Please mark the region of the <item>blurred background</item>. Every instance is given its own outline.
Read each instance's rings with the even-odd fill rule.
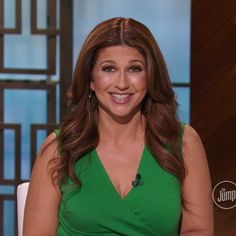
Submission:
[[[38,151],[45,137],[59,124],[66,112],[66,91],[71,81],[74,66],[81,47],[85,38],[95,25],[104,20],[117,16],[130,17],[138,20],[145,24],[153,33],[162,50],[179,104],[179,116],[184,122],[189,123],[199,132],[207,152],[213,187],[225,179],[236,183],[235,142],[233,135],[236,130],[236,69],[235,34],[236,24],[235,20],[236,2],[228,0],[223,1],[183,0],[75,0],[0,0],[0,235],[7,236],[16,236],[16,186],[20,183],[29,180],[32,167]],[[219,236],[223,235],[232,236],[236,234],[235,222],[236,218],[236,208],[223,209],[215,205],[215,217],[216,231],[215,235]],[[230,191],[236,190],[230,186]]]

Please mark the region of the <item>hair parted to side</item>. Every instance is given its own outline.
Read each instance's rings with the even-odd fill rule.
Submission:
[[[185,169],[178,146],[181,143],[179,139],[181,126],[177,116],[177,103],[162,54],[152,34],[146,26],[134,19],[118,17],[107,20],[97,25],[88,36],[84,43],[78,58],[73,78],[72,86],[69,93],[69,112],[61,125],[61,134],[58,138],[60,145],[60,155],[52,169],[52,173],[60,182],[69,177],[79,184],[81,184],[75,172],[75,163],[86,153],[97,147],[99,140],[99,134],[97,124],[97,117],[98,113],[96,95],[91,96],[90,91],[91,72],[97,58],[99,50],[106,47],[118,45],[126,45],[137,49],[144,57],[146,61],[147,85],[147,93],[142,105],[142,112],[146,119],[145,142],[147,146],[162,167],[176,176],[182,182],[185,175]]]

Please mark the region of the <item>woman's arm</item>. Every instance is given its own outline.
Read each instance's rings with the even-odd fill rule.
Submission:
[[[186,124],[184,136],[183,155],[185,165],[187,170],[187,174],[183,184],[183,195],[186,201],[187,210],[183,209],[183,213],[181,229],[181,236],[213,236],[213,207],[211,193],[212,192],[211,185],[210,177],[206,155],[201,141],[198,134],[196,132],[191,126],[187,125]]]
[[[40,152],[35,162],[30,182],[25,211],[24,217],[23,236],[57,236],[58,220],[58,211],[61,197],[59,187],[53,184],[49,171],[48,163],[53,158],[57,158],[57,147],[58,149],[57,143],[55,140],[55,133],[52,133],[46,140],[41,150],[44,150]],[[45,146],[46,148],[44,151]]]

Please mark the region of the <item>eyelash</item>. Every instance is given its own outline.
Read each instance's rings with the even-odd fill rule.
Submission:
[[[105,66],[101,68],[103,69],[102,70],[105,72],[114,72],[115,70],[116,69],[112,66]]]
[[[130,72],[130,70],[135,73],[136,71],[136,73],[139,72],[143,71],[143,68],[140,66],[138,65],[134,65],[136,66],[131,66],[129,70]]]
[[[143,71],[143,68],[141,66],[137,65],[137,66],[136,65],[132,66],[127,70],[134,73],[137,73]],[[103,68],[102,66],[102,70],[105,72],[109,72],[107,73],[114,72],[115,72],[116,68],[112,66],[104,66]]]

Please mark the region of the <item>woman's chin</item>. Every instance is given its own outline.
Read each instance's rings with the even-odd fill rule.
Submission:
[[[121,106],[121,107],[114,106],[110,107],[106,107],[101,104],[100,104],[99,108],[100,118],[104,117],[102,116],[106,116],[111,117],[109,118],[115,121],[115,122],[123,124],[128,123],[136,116],[141,114],[141,105],[136,106],[132,108],[128,107]]]
[[[109,112],[108,114],[111,118],[113,120],[118,123],[123,124],[129,123],[134,117],[141,114],[141,111],[139,110],[134,110],[127,112],[128,111],[124,112],[120,112],[122,111],[116,112]]]

